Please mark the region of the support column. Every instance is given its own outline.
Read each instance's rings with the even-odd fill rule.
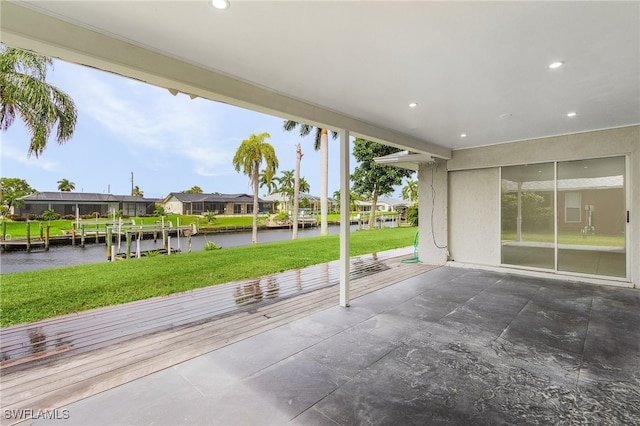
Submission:
[[[341,129],[340,134],[340,232],[340,306],[347,307],[350,305],[350,167],[349,162],[350,158],[349,141],[349,132]]]
[[[436,265],[444,265],[448,259],[448,180],[448,174],[445,160],[437,159],[432,162],[420,164],[418,172],[419,198],[419,259],[424,263]]]

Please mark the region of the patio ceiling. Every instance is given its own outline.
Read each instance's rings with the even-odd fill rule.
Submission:
[[[209,1],[142,1],[2,1],[2,42],[120,73],[169,88],[280,116],[337,129],[345,128],[354,134],[443,158],[450,158],[451,150],[640,124],[640,2],[507,2],[333,1],[231,1],[231,7],[223,11],[212,8]],[[565,62],[558,70],[547,68],[554,61]],[[177,63],[184,66],[172,74],[168,70]]]

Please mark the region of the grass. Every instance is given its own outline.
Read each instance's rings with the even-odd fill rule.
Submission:
[[[325,236],[209,251],[195,252],[173,256],[159,256],[123,261],[74,266],[37,271],[12,273],[1,276],[0,325],[4,327],[80,311],[189,290],[222,283],[256,277],[331,261],[339,258],[339,235]],[[359,255],[392,249],[411,245],[417,228],[413,227],[403,227],[356,232],[351,235],[351,256]]]
[[[178,215],[169,215],[165,217],[165,222],[171,221],[172,225],[177,225],[179,220],[181,225],[186,225],[197,222],[199,226],[208,227],[245,226],[252,226],[252,216],[225,216],[216,218],[216,223],[209,223],[203,218],[198,216]],[[64,220],[43,221],[30,221],[30,234],[32,238],[38,238],[40,235],[40,222],[45,227],[50,225],[50,236],[64,235],[66,231],[72,230],[74,220]],[[26,222],[18,221],[6,221],[6,231],[7,237],[12,239],[21,238],[26,238]],[[138,217],[134,218],[136,224],[140,224],[151,225],[161,221],[161,217]],[[89,229],[95,229],[95,225],[91,224],[96,220],[89,219],[80,221]],[[103,222],[110,219],[101,218],[97,220]],[[104,225],[100,225],[100,229],[104,230]],[[126,223],[132,219],[125,219]]]

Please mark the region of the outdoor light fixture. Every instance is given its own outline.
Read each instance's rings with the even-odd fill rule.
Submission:
[[[222,10],[227,9],[230,7],[230,3],[229,0],[211,0],[211,3],[214,8]]]
[[[565,63],[562,61],[552,62],[548,67],[551,69],[556,69],[562,66]]]

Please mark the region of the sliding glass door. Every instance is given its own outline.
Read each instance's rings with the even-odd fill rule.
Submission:
[[[555,264],[554,203],[554,190],[555,172],[553,162],[543,164],[502,167],[502,204],[501,208],[502,226],[502,263],[516,265],[547,269],[554,269]]]
[[[558,211],[557,218],[558,242],[558,270],[572,272],[619,277],[626,277],[626,243],[625,238],[626,216],[625,167],[625,157],[610,158],[565,162],[559,162],[557,176]]]
[[[608,158],[503,167],[501,185],[502,264],[556,271],[626,278],[626,200],[625,157]]]

